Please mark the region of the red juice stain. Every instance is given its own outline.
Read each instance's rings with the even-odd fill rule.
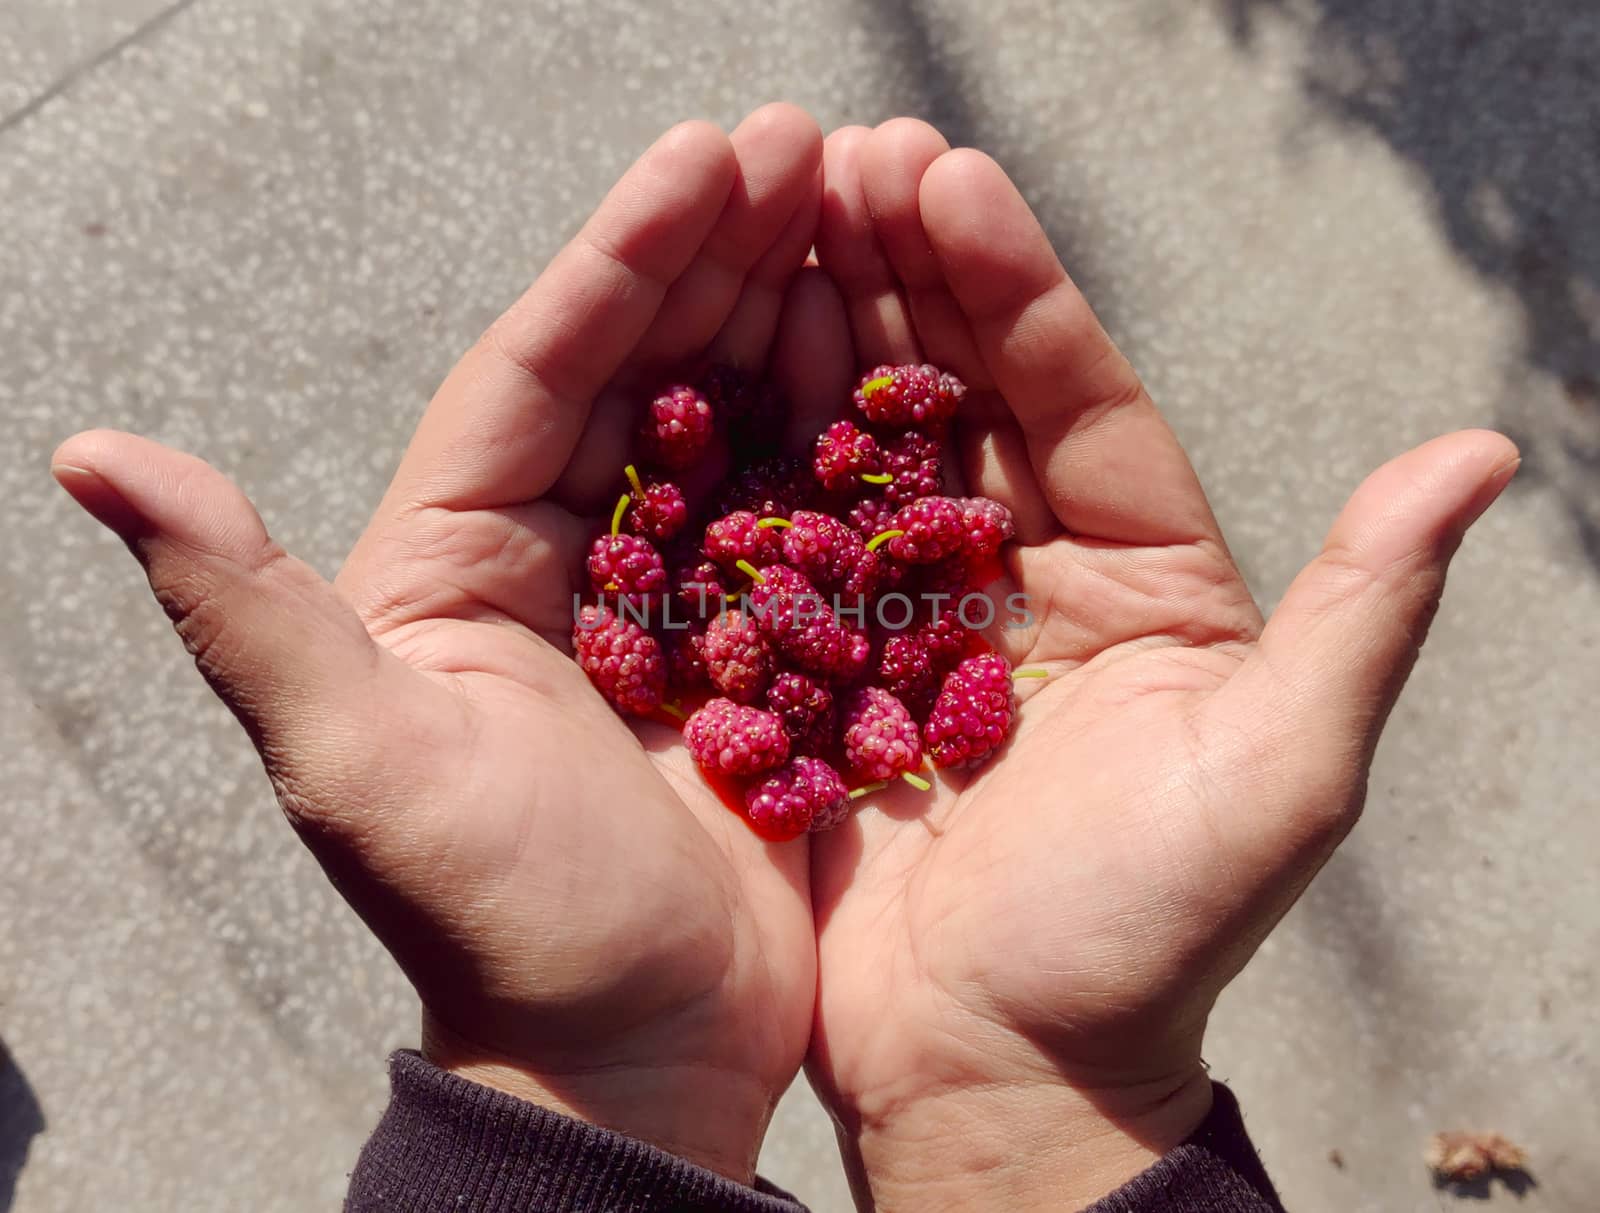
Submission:
[[[990,555],[973,562],[969,570],[970,583],[974,588],[984,589],[1002,576],[1004,569],[997,555]]]
[[[766,841],[779,842],[792,840],[805,831],[785,831],[761,826],[751,820],[745,810],[745,790],[759,781],[763,777],[757,776],[749,780],[743,780],[702,769],[700,773],[707,785],[729,811],[735,814],[752,833]]]

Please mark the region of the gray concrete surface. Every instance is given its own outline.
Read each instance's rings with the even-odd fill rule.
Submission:
[[[770,96],[806,103],[826,126],[916,112],[993,151],[1018,174],[1081,280],[1187,440],[1257,594],[1273,602],[1359,476],[1389,454],[1450,427],[1498,425],[1525,445],[1524,476],[1464,549],[1426,654],[1380,754],[1367,819],[1219,1008],[1209,1057],[1241,1095],[1269,1166],[1298,1211],[1436,1209],[1458,1200],[1430,1188],[1419,1153],[1434,1128],[1493,1127],[1528,1145],[1538,1183],[1519,1203],[1497,1186],[1489,1204],[1537,1211],[1591,1208],[1600,1180],[1596,727],[1600,709],[1600,146],[1600,12],[1584,0],[1355,2],[825,0],[759,16],[749,4],[292,0],[7,0],[0,22],[0,473],[12,523],[0,556],[0,787],[0,1211],[193,1208],[198,1184],[221,1181],[213,1206],[285,1211],[334,1206],[354,1152],[382,1102],[384,1052],[415,1037],[412,997],[282,827],[245,740],[199,684],[122,552],[65,501],[44,474],[48,450],[77,427],[114,423],[201,453],[236,476],[286,543],[330,572],[358,531],[427,395],[456,353],[537,269],[625,162],[670,120],[696,114],[728,122]],[[766,1158],[770,1173],[826,1211],[848,1207],[826,1119],[802,1091],[786,1100]]]

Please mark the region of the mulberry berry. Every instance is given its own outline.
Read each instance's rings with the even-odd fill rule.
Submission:
[[[860,563],[866,552],[864,539],[846,524],[831,515],[809,511],[797,511],[792,517],[791,526],[782,529],[782,557],[787,564],[803,574],[816,585],[829,589],[841,587]]]
[[[954,376],[931,365],[879,366],[863,377],[854,394],[855,404],[869,420],[878,424],[900,426],[938,424],[948,420],[955,412],[966,391],[965,385]]]
[[[781,556],[782,540],[775,528],[760,527],[757,515],[749,511],[737,511],[718,519],[707,526],[704,541],[704,555],[726,569],[734,570],[741,561],[758,566],[776,561]]]
[[[897,507],[921,498],[938,495],[942,489],[944,472],[942,452],[938,442],[924,434],[913,430],[901,434],[883,449],[883,473],[892,478],[883,489],[884,500]]]
[[[819,483],[830,492],[858,488],[860,476],[881,474],[883,461],[876,439],[849,421],[839,421],[832,425],[816,440],[813,458],[813,471]]]
[[[1014,697],[1011,667],[1001,655],[991,653],[966,659],[947,676],[923,732],[928,752],[935,764],[943,768],[976,765],[998,749],[1009,733],[1014,719]]]
[[[645,430],[646,444],[656,461],[668,468],[683,469],[695,464],[711,439],[714,426],[713,409],[704,396],[693,387],[676,385],[651,402]]]
[[[641,485],[634,495],[627,516],[628,525],[636,532],[658,541],[669,541],[680,532],[688,521],[688,507],[682,492],[676,485],[665,481],[651,481]]]
[[[725,775],[740,776],[754,775],[781,765],[789,758],[789,741],[780,721],[774,714],[754,707],[736,704],[725,698],[714,698],[690,716],[684,728],[685,741],[692,757],[702,768]]]
[[[658,641],[638,623],[622,619],[605,604],[582,607],[574,627],[573,642],[576,660],[592,682],[611,703],[624,712],[636,715],[648,715],[662,704],[666,683],[666,665]]]
[[[795,758],[746,792],[746,811],[754,823],[765,830],[793,838],[807,830],[820,831],[834,827],[848,816],[850,802],[847,788],[841,776],[826,762],[818,758],[802,756]]]
[[[887,781],[918,768],[922,761],[921,740],[917,724],[905,706],[890,692],[879,687],[867,686],[853,693],[844,706],[842,733],[847,761],[853,770],[868,781]]]
[[[588,559],[588,574],[596,593],[639,599],[664,592],[667,587],[667,576],[661,556],[649,541],[639,536],[619,534],[599,536],[592,545]]]
[[[701,651],[707,673],[712,684],[720,693],[737,703],[750,704],[760,697],[770,675],[772,666],[771,654],[755,620],[741,610],[728,610],[712,620],[703,637]]]
[[[760,518],[789,518],[794,511],[805,507],[813,496],[814,483],[810,468],[798,459],[776,458],[766,460],[745,469],[726,482],[717,494],[716,507],[719,515],[749,510]]]
[[[750,591],[750,606],[768,640],[779,653],[801,669],[837,683],[851,682],[861,672],[870,654],[870,643],[864,632],[841,622],[813,585],[802,573],[781,565],[770,565],[760,570],[762,578]]]
[[[767,707],[778,716],[791,740],[791,752],[798,754],[816,755],[825,752],[832,742],[836,716],[833,693],[823,683],[806,675],[787,671],[774,677],[767,691]]]

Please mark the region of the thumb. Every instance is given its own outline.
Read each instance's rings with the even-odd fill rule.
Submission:
[[[1494,502],[1516,471],[1521,458],[1509,438],[1476,429],[1439,437],[1385,464],[1359,487],[1332,527],[1320,555],[1297,576],[1264,630],[1257,649],[1228,690],[1244,696],[1259,717],[1263,704],[1272,712],[1266,727],[1271,750],[1298,769],[1281,772],[1347,822],[1359,808],[1366,770],[1384,723],[1416,659],[1443,592],[1447,568],[1468,527]]]
[[[96,519],[116,533],[143,565],[153,591],[206,680],[242,722],[263,757],[287,813],[298,823],[310,808],[298,790],[297,760],[337,734],[353,697],[370,691],[384,660],[355,613],[329,583],[270,539],[260,518],[245,496],[218,472],[200,460],[133,435],[92,430],[69,439],[54,454],[51,471],[63,488]]]

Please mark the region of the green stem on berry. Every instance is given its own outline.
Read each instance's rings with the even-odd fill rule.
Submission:
[[[758,569],[747,560],[741,559],[736,562],[736,568],[752,579],[755,584],[764,584],[767,580]]]
[[[1049,677],[1049,672],[1041,669],[1015,670],[1011,676],[1015,679],[1029,678],[1032,679],[1043,679]]]
[[[893,383],[894,379],[892,375],[871,380],[861,386],[860,390],[863,396],[870,399],[872,393]]]
[[[660,710],[664,713],[680,722],[686,722],[687,718],[687,714],[675,703],[661,703]]]
[[[875,535],[866,545],[867,550],[874,551],[880,546],[894,538],[902,536],[905,532],[898,529],[890,529]]]
[[[630,464],[623,470],[634,494],[641,498],[646,494],[637,471],[634,465]]]
[[[619,533],[622,520],[632,500],[631,495],[623,494],[620,498],[614,510],[611,525],[611,535],[616,537]]]
[[[932,785],[928,780],[924,779],[917,775],[909,772],[905,772],[900,776],[903,781],[920,791],[926,792],[931,790]]]
[[[757,524],[758,529],[790,528],[794,525],[791,521],[777,517],[762,518]]]
[[[852,790],[848,794],[849,799],[853,801],[886,788],[889,784],[884,781],[877,781]]]
[[[864,473],[859,476],[860,480],[867,483],[881,486],[893,483],[894,478],[892,474],[884,473]]]

